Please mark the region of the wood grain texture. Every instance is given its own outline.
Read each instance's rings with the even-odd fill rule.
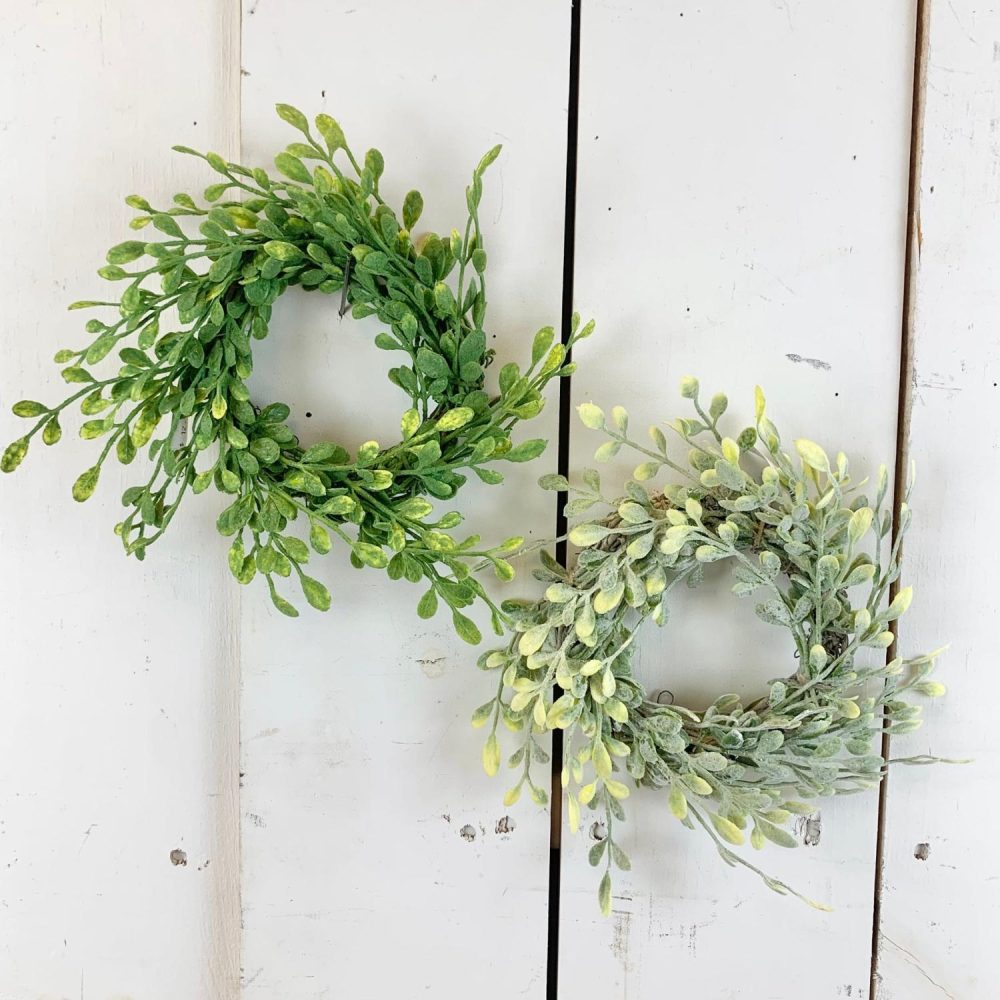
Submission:
[[[120,516],[119,495],[141,475],[141,461],[126,472],[109,464],[96,496],[83,508],[69,498],[72,481],[93,459],[95,445],[75,438],[79,420],[65,420],[65,440],[48,454],[38,441],[21,470],[0,484],[0,604],[3,621],[0,717],[0,996],[14,1000],[58,997],[227,1000],[238,989],[237,665],[234,650],[236,595],[225,570],[225,544],[215,533],[213,501],[190,504],[144,564],[126,559],[111,529]],[[125,194],[138,190],[160,204],[207,181],[196,161],[169,153],[170,143],[183,141],[235,154],[237,9],[226,0],[179,0],[153,19],[146,4],[43,2],[6,4],[0,54],[0,208],[7,248],[2,276],[4,360],[0,373],[3,435],[9,440],[19,432],[9,406],[22,396],[58,401],[65,387],[50,359],[57,348],[84,343],[84,314],[64,311],[69,302],[105,291],[95,273],[108,246],[126,238],[132,212],[121,203]],[[171,863],[172,850],[184,851],[186,864]]]
[[[688,412],[676,386],[684,373],[701,376],[705,392],[727,391],[734,428],[751,423],[753,385],[762,384],[784,439],[805,436],[850,453],[854,466],[873,471],[880,461],[893,463],[912,52],[912,5],[901,1],[878,5],[855,2],[833,5],[754,2],[717,10],[674,2],[641,6],[598,1],[585,6],[583,22],[577,262],[578,309],[599,318],[598,334],[581,348],[573,384],[575,402],[627,403],[638,427]],[[619,999],[693,991],[714,998],[860,997],[867,994],[876,811],[875,795],[823,804],[820,843],[793,853],[770,847],[753,860],[836,910],[824,916],[771,893],[749,873],[724,867],[707,838],[687,832],[670,816],[663,798],[645,791],[630,798],[626,841],[634,872],[617,877],[611,921],[597,915],[595,872],[585,864],[591,833],[564,838],[560,996],[594,990]],[[730,573],[720,569],[700,590],[675,598],[671,625],[643,636],[637,670],[650,689],[669,688],[681,704],[704,705],[722,691],[754,692],[765,680],[795,669],[784,635],[756,620],[752,608],[729,595]],[[573,468],[586,465],[598,440],[578,425],[573,430]],[[611,483],[629,474],[634,463],[622,456],[606,474]]]
[[[544,990],[548,825],[544,811],[528,803],[515,812],[502,806],[503,784],[486,780],[479,763],[482,734],[468,726],[471,710],[490,696],[493,679],[475,671],[476,650],[458,641],[444,617],[421,623],[414,612],[421,588],[352,567],[339,549],[315,565],[333,593],[333,610],[289,621],[270,611],[265,593],[245,594],[243,626],[243,820],[246,998],[521,996],[540,998]],[[378,145],[386,159],[383,193],[396,206],[411,186],[421,189],[427,206],[420,226],[447,232],[465,222],[464,188],[480,155],[498,141],[505,152],[486,176],[483,218],[490,263],[489,329],[499,364],[526,357],[536,328],[559,321],[569,9],[565,3],[400,3],[299,2],[294,9],[262,0],[244,5],[244,150],[249,161],[265,163],[294,136],[272,111],[277,100],[338,117],[355,148]],[[253,391],[258,398],[282,398],[293,407],[293,424],[307,442],[333,438],[353,447],[368,439],[395,442],[404,399],[385,377],[388,358],[372,346],[378,323],[336,319],[337,301],[290,292],[279,304],[269,338],[260,345]],[[497,541],[515,532],[551,536],[555,518],[553,497],[534,488],[534,480],[555,465],[554,449],[541,460],[509,473],[504,489],[469,483],[454,506],[468,515],[467,527]],[[521,437],[556,436],[555,406],[518,432]]]
[[[915,273],[909,452],[917,467],[916,518],[906,545],[905,574],[915,589],[914,605],[900,624],[901,651],[929,650],[950,642],[937,676],[949,686],[948,696],[925,710],[925,726],[911,738],[893,742],[892,754],[926,753],[973,759],[970,765],[894,771],[889,782],[877,992],[878,1000],[978,1000],[996,996],[995,929],[1000,918],[1000,864],[993,846],[1000,753],[982,714],[999,690],[994,668],[996,597],[1000,579],[988,533],[998,479],[1000,344],[995,258],[1000,216],[1000,139],[1000,12],[967,1],[932,5],[918,223],[920,250]]]
[[[125,559],[111,530],[136,471],[108,467],[96,497],[80,508],[68,488],[94,451],[66,423],[66,439],[50,454],[36,444],[21,471],[0,483],[0,999],[305,1000],[325,998],[544,996],[549,819],[526,799],[509,809],[478,766],[481,735],[467,721],[492,686],[445,621],[416,618],[417,588],[351,569],[342,553],[316,560],[335,607],[291,622],[272,612],[261,587],[237,590],[213,523],[220,499],[192,500],[144,564]],[[598,333],[579,350],[574,402],[628,403],[635,427],[685,412],[675,386],[687,372],[730,394],[733,425],[749,422],[753,384],[761,383],[784,436],[812,436],[868,469],[894,457],[914,3],[755,1],[723,8],[586,0],[583,23],[576,285],[579,310],[598,319]],[[424,223],[442,231],[464,222],[464,186],[479,155],[498,140],[506,148],[487,176],[484,218],[490,261],[490,327],[500,362],[525,357],[536,327],[559,320],[570,10],[567,0],[409,4],[396,0],[178,0],[168,6],[14,0],[0,43],[0,216],[6,224],[0,438],[20,432],[9,405],[24,395],[54,401],[63,386],[50,355],[82,340],[82,315],[61,308],[101,287],[93,273],[108,246],[126,237],[130,190],[161,201],[210,182],[200,163],[168,153],[175,141],[265,165],[292,136],[271,110],[278,99],[338,116],[355,145],[382,148],[390,200],[417,186],[427,201]],[[904,572],[917,597],[899,629],[903,654],[952,642],[940,668],[950,696],[928,708],[922,732],[893,742],[893,753],[974,757],[974,765],[894,771],[888,793],[877,1000],[986,1000],[995,994],[994,929],[1000,917],[1000,866],[990,844],[1000,757],[979,717],[995,686],[989,675],[998,578],[988,540],[1000,426],[995,248],[1000,216],[1000,13],[967,0],[934,4],[918,236],[909,451],[920,469]],[[724,868],[706,838],[683,831],[652,792],[632,795],[623,837],[635,870],[618,878],[611,920],[598,917],[589,818],[580,837],[563,836],[560,995],[637,999],[691,991],[714,1000],[867,997],[876,812],[874,795],[825,804],[798,853],[770,848],[754,860],[837,909],[825,916],[773,895],[747,873]],[[255,399],[285,399],[303,440],[395,441],[402,402],[372,341],[378,325],[335,318],[337,302],[291,291],[278,306],[270,338],[256,347]],[[697,593],[679,596],[668,629],[642,636],[638,671],[648,685],[697,706],[724,689],[748,693],[792,666],[784,639],[733,598],[723,569]],[[554,499],[533,484],[555,465],[555,386],[547,412],[519,433],[554,441],[543,460],[512,471],[504,488],[469,485],[457,505],[488,539],[553,534]],[[572,468],[588,466],[597,437],[573,423]],[[501,596],[534,592],[528,557]],[[613,483],[631,471],[624,456],[604,474]]]

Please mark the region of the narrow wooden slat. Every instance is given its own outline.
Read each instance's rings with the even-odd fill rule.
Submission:
[[[599,319],[598,333],[580,349],[574,399],[627,405],[637,427],[687,413],[676,387],[682,374],[699,375],[706,392],[727,391],[733,428],[751,423],[753,385],[761,383],[786,441],[803,435],[849,453],[856,468],[893,462],[912,51],[912,7],[901,0],[880,6],[851,1],[834,7],[755,2],[717,10],[675,2],[631,8],[604,3],[584,7],[576,278],[579,309]],[[861,997],[867,991],[876,803],[874,794],[822,805],[820,844],[791,852],[771,848],[753,860],[836,909],[826,916],[774,895],[747,872],[725,868],[707,838],[687,832],[669,816],[664,797],[644,791],[629,798],[626,842],[634,871],[617,877],[612,919],[597,915],[595,872],[585,864],[591,833],[564,838],[560,997],[595,991],[618,999],[696,992],[704,997]],[[650,689],[669,688],[683,705],[702,706],[723,691],[755,692],[769,678],[795,670],[788,642],[729,594],[730,574],[720,568],[700,590],[676,597],[670,625],[642,637],[637,670]],[[573,431],[574,468],[589,464],[596,437],[579,427]],[[623,456],[604,473],[609,485],[625,478],[635,463]]]
[[[243,813],[245,996],[267,998],[544,995],[548,822],[544,812],[526,800],[515,810],[502,806],[503,784],[486,780],[479,764],[482,735],[467,723],[472,709],[490,696],[495,679],[475,671],[476,651],[455,638],[444,616],[422,623],[414,612],[422,588],[352,569],[341,551],[316,563],[315,573],[329,582],[335,603],[330,613],[287,621],[269,610],[265,593],[244,596]],[[535,329],[559,320],[569,5],[512,3],[333,4],[311,0],[293,6],[248,2],[244,11],[244,147],[249,161],[264,163],[294,137],[271,109],[276,99],[337,117],[358,149],[377,144],[386,157],[383,194],[397,206],[410,186],[421,189],[427,206],[420,226],[446,231],[465,222],[464,188],[480,155],[497,141],[505,144],[502,157],[487,174],[484,219],[489,260],[490,308],[488,324],[500,364],[527,356]],[[333,438],[353,447],[367,439],[396,441],[403,398],[384,376],[391,358],[372,347],[378,324],[336,318],[337,301],[291,293],[277,305],[270,338],[260,345],[253,392],[261,399],[284,398],[293,408],[293,424],[307,442]],[[454,506],[467,513],[467,527],[497,541],[515,532],[550,537],[555,516],[553,497],[534,488],[535,478],[555,467],[555,449],[543,460],[510,472],[504,489],[469,483]],[[555,406],[519,434],[556,438]]]
[[[237,789],[238,748],[235,589],[227,578],[224,544],[213,527],[219,505],[206,497],[189,503],[144,563],[126,559],[111,529],[121,515],[120,492],[146,475],[144,459],[124,471],[109,461],[96,496],[83,508],[70,499],[71,482],[94,460],[97,442],[78,441],[79,414],[64,420],[64,440],[49,452],[37,441],[21,470],[0,482],[0,606],[4,609],[0,727],[0,995],[13,998],[57,997],[230,1000],[237,995],[239,943]],[[235,155],[237,145],[238,11],[230,0],[178,0],[167,7],[96,2],[16,4],[5,7],[0,54],[0,211],[7,245],[2,276],[4,360],[0,369],[1,433],[8,441],[20,431],[8,407],[23,396],[56,402],[66,390],[51,357],[58,348],[85,344],[85,313],[64,311],[69,302],[111,293],[94,273],[109,246],[129,237],[123,196],[136,190],[162,206],[179,190],[197,190],[209,180],[199,162],[170,153],[170,144],[181,141]]]
[[[1000,430],[996,363],[1000,349],[996,320],[1000,299],[995,276],[1000,217],[995,134],[999,117],[1000,15],[971,2],[930,5],[929,48],[920,187],[915,222],[918,253],[915,262],[908,451],[916,466],[915,523],[906,543],[905,578],[915,589],[914,605],[900,623],[900,651],[903,655],[951,644],[940,660],[938,677],[949,686],[948,696],[925,711],[926,725],[914,736],[891,741],[894,756],[924,753],[975,759],[970,765],[895,770],[888,785],[876,990],[878,1000],[956,997],[971,1000],[995,996],[994,929],[1000,916],[1000,867],[991,843],[996,817],[995,790],[1000,758],[985,714],[998,686],[993,668],[995,595],[1000,579],[988,538],[998,474],[995,452]]]

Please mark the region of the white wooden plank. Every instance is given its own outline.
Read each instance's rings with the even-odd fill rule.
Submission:
[[[330,613],[289,621],[272,612],[263,592],[244,596],[243,833],[246,997],[272,998],[501,995],[542,996],[545,955],[548,819],[538,807],[522,806],[508,824],[500,784],[486,781],[478,761],[482,735],[467,724],[471,710],[489,697],[490,682],[473,667],[476,652],[455,638],[443,618],[421,623],[413,610],[420,590],[372,571],[357,573],[337,550],[315,568],[330,585],[335,603]],[[499,363],[525,356],[536,327],[557,321],[560,304],[569,11],[566,4],[425,3],[299,2],[293,9],[264,0],[244,5],[244,150],[249,161],[265,163],[293,137],[272,112],[276,99],[337,116],[354,145],[378,145],[388,164],[382,189],[396,205],[411,186],[425,194],[424,224],[445,232],[465,219],[464,188],[478,156],[498,140],[506,148],[486,180],[486,240],[490,256],[490,319]],[[260,345],[253,392],[287,401],[304,440],[395,441],[403,399],[385,378],[386,357],[370,344],[378,325],[336,319],[337,301],[290,293],[276,311],[270,338]],[[457,504],[468,516],[467,526],[499,539],[515,531],[550,536],[555,518],[553,498],[533,488],[535,478],[555,463],[555,454],[509,478],[505,490],[469,484]],[[521,434],[555,438],[554,406]]]
[[[0,605],[3,609],[2,699],[0,707],[0,996],[11,997],[227,998],[237,995],[239,954],[236,669],[232,645],[235,603],[211,501],[191,503],[144,564],[125,558],[111,530],[121,511],[118,497],[139,472],[107,468],[97,495],[82,509],[69,498],[72,481],[93,460],[94,444],[76,439],[77,421],[65,421],[66,440],[45,455],[39,441],[18,473],[0,483]],[[8,407],[23,395],[56,401],[65,388],[50,357],[58,348],[83,342],[83,313],[65,313],[67,303],[104,290],[94,273],[109,246],[125,238],[131,213],[122,196],[137,190],[164,204],[177,191],[206,182],[196,162],[170,153],[169,144],[181,141],[236,152],[234,39],[238,12],[228,0],[178,0],[166,8],[93,1],[7,4],[0,50],[0,206],[8,250],[1,280],[5,353],[0,382],[4,436],[18,433]],[[185,852],[186,865],[170,862],[174,849]]]
[[[751,422],[753,385],[760,382],[785,438],[806,436],[848,453],[861,468],[893,461],[912,44],[912,6],[900,0],[876,6],[856,0],[836,5],[754,2],[717,8],[672,1],[651,6],[594,1],[584,9],[576,273],[579,309],[599,319],[598,333],[579,350],[574,402],[625,403],[640,426],[687,413],[676,387],[683,374],[699,375],[706,392],[727,391],[735,429]],[[771,893],[749,873],[724,867],[708,838],[687,832],[669,815],[665,800],[645,791],[629,799],[626,847],[633,860],[632,874],[618,876],[611,920],[598,916],[595,872],[586,865],[587,835],[564,837],[560,996],[590,993],[629,999],[693,992],[713,998],[866,996],[869,969],[876,797],[844,799],[823,806],[821,843],[798,852],[767,850],[754,860],[835,909],[827,916]],[[751,692],[794,662],[782,632],[767,627],[728,592],[732,577],[722,568],[700,590],[676,597],[670,626],[642,637],[638,673],[651,689],[670,688],[682,704],[706,705],[721,691]],[[596,436],[574,427],[571,463],[577,470],[589,463]],[[623,455],[605,481],[626,477],[633,466]]]
[[[997,126],[1000,119],[1000,11],[966,1],[932,6],[919,213],[921,245],[917,268],[909,451],[918,468],[914,526],[907,541],[906,576],[917,592],[912,608],[900,624],[901,649],[909,651],[951,644],[939,665],[939,678],[949,686],[948,696],[925,710],[926,724],[916,735],[893,745],[893,754],[926,753],[975,759],[969,766],[894,771],[888,789],[878,1000],[918,1000],[948,997],[975,1000],[996,995],[995,929],[1000,919],[1000,866],[991,837],[1000,816],[995,793],[1000,772],[1000,754],[984,711],[1000,691],[994,668],[996,597],[1000,574],[986,536],[1000,475],[995,458],[1000,425],[997,403],[1000,293],[996,285],[1000,215]]]

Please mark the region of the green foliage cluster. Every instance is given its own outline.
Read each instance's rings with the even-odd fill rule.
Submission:
[[[471,473],[490,484],[503,481],[495,463],[531,461],[546,447],[541,439],[512,443],[511,428],[541,412],[545,383],[572,370],[551,328],[538,331],[528,367],[502,366],[497,396],[486,392],[483,373],[494,357],[485,330],[487,257],[478,218],[484,172],[501,151],[495,146],[478,163],[466,192],[468,216],[463,233],[411,235],[424,207],[420,192],[410,191],[398,216],[379,194],[384,157],[372,148],[358,161],[336,120],[322,113],[312,126],[298,109],[279,103],[277,114],[302,135],[274,159],[281,178],[184,147],[174,149],[201,158],[222,178],[204,191],[205,206],[183,192],[165,209],[135,194],[125,201],[140,213],[130,225],[162,234],[150,241],[131,239],[110,249],[100,276],[126,286],[118,301],[79,301],[70,308],[112,308],[113,317],[88,321],[89,343],[55,354],[71,393],[55,406],[24,399],[14,406],[15,415],[34,420],[31,429],[7,448],[0,464],[6,473],[18,468],[36,435],[50,446],[60,440],[63,412],[76,403],[84,415],[80,436],[104,441],[96,462],[75,481],[73,496],[81,502],[93,495],[104,463],[112,453],[126,466],[145,450],[152,464],[147,480],[124,491],[126,515],[116,529],[128,553],[140,558],[168,527],[185,495],[213,487],[233,498],[217,520],[220,533],[233,538],[228,563],[240,584],[262,575],[277,608],[291,617],[299,613],[278,590],[277,580],[295,575],[309,605],[324,611],[332,601],[326,586],[303,571],[312,551],[325,554],[338,538],[350,547],[353,565],[385,569],[390,577],[429,583],[418,612],[429,618],[442,603],[450,609],[457,632],[470,643],[480,641],[477,626],[460,610],[480,598],[490,603],[499,633],[500,615],[470,572],[470,563],[486,561],[504,580],[514,573],[504,556],[520,546],[520,538],[482,549],[477,536],[457,539],[450,533],[463,519],[457,511],[437,515],[427,497],[450,501]],[[246,383],[253,370],[252,343],[267,336],[275,301],[290,287],[342,295],[355,318],[375,315],[386,328],[374,338],[377,347],[406,356],[388,375],[411,401],[401,420],[402,441],[387,448],[368,440],[354,453],[334,442],[300,446],[284,403],[255,404]],[[301,515],[308,523],[308,544],[286,529]],[[120,365],[105,377],[94,370],[114,353]],[[181,223],[198,222],[197,235],[187,235]],[[574,327],[573,341],[591,331]]]
[[[911,517],[906,501],[893,537],[886,468],[879,470],[872,503],[852,479],[844,453],[832,461],[818,444],[796,440],[797,464],[785,450],[758,388],[755,424],[731,438],[718,428],[728,400],[720,393],[703,409],[696,379],[685,378],[681,388],[696,412],[670,425],[688,449],[685,463],[670,458],[664,431],[652,426],[650,446],[629,437],[627,411],[617,406],[609,418],[593,403],[578,408],[583,424],[608,435],[595,457],[603,461],[630,447],[643,456],[622,498],[605,497],[597,471],[587,470],[578,489],[559,476],[544,476],[542,487],[575,494],[566,511],[571,518],[598,508],[606,512],[575,524],[568,539],[582,549],[572,572],[545,556],[538,578],[547,585],[542,600],[504,604],[515,625],[509,645],[481,655],[479,667],[500,672],[496,695],[474,713],[473,724],[491,726],[482,761],[490,776],[500,770],[499,722],[520,735],[522,743],[507,761],[518,777],[504,800],[513,804],[526,783],[536,801],[545,802],[544,781],[533,781],[531,764],[546,759],[537,737],[548,729],[565,731],[565,762],[562,774],[572,829],[580,827],[582,807],[603,810],[606,835],[590,849],[590,864],[605,866],[598,897],[604,913],[610,909],[612,865],[629,869],[629,860],[614,836],[630,783],[664,790],[669,810],[684,826],[706,830],[726,863],[751,868],[776,892],[799,894],[731,850],[740,844],[796,846],[788,826],[794,815],[814,812],[813,799],[876,787],[887,765],[873,745],[884,729],[898,735],[918,728],[920,709],[906,695],[938,696],[945,688],[929,678],[936,654],[887,661],[883,652],[893,641],[892,622],[910,607],[911,588],[886,596],[899,575],[900,544]],[[759,618],[789,631],[798,665],[793,675],[772,680],[765,695],[746,704],[737,694],[722,694],[703,712],[655,702],[632,674],[631,655],[642,621],[667,622],[672,588],[698,585],[706,563],[731,562],[736,597],[754,597]],[[646,486],[667,468],[681,481],[652,490]]]

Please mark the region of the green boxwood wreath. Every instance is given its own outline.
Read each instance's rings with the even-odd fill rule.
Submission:
[[[685,378],[681,393],[694,402],[695,416],[670,425],[689,449],[684,464],[670,458],[664,431],[652,426],[649,446],[629,438],[627,411],[616,406],[610,422],[596,405],[580,406],[582,422],[609,435],[594,457],[604,461],[628,446],[644,458],[620,499],[605,496],[598,473],[589,469],[576,489],[560,476],[544,476],[542,487],[574,493],[566,512],[575,517],[596,507],[611,511],[576,524],[568,538],[582,549],[572,572],[545,556],[537,577],[548,586],[540,600],[505,602],[515,628],[508,646],[481,655],[480,668],[500,671],[496,696],[474,712],[473,725],[490,725],[482,762],[491,776],[501,767],[498,723],[520,734],[522,743],[507,761],[517,776],[504,801],[513,805],[526,784],[536,802],[545,803],[547,779],[533,780],[531,765],[549,760],[536,737],[548,730],[564,730],[565,764],[562,775],[572,830],[579,828],[582,807],[603,809],[606,835],[590,848],[590,864],[607,866],[598,890],[604,913],[611,905],[611,866],[631,867],[615,836],[631,782],[663,791],[664,803],[685,826],[704,828],[727,863],[746,865],[778,893],[795,892],[730,849],[748,837],[753,847],[797,845],[787,826],[795,814],[811,814],[819,797],[876,787],[887,765],[873,746],[880,733],[903,734],[918,728],[920,709],[904,696],[944,694],[944,686],[928,679],[937,653],[886,662],[884,651],[894,642],[891,624],[911,603],[910,587],[887,594],[898,578],[900,545],[911,515],[904,498],[893,538],[886,468],[879,469],[873,504],[851,478],[845,454],[831,461],[817,443],[797,440],[798,465],[786,453],[758,388],[755,424],[730,439],[717,426],[728,402],[720,393],[703,409],[696,379]],[[633,676],[630,658],[643,621],[667,622],[671,589],[700,582],[704,563],[731,562],[736,597],[757,597],[756,612],[764,621],[788,630],[797,667],[791,675],[771,681],[766,695],[745,704],[737,694],[723,694],[704,711],[657,703]],[[652,491],[645,486],[666,467],[680,480]]]
[[[478,218],[483,173],[501,151],[498,145],[481,158],[466,193],[469,216],[462,234],[411,236],[423,208],[422,196],[411,190],[398,217],[379,194],[384,158],[373,148],[358,162],[336,121],[324,113],[315,118],[316,137],[302,112],[280,103],[276,111],[303,136],[274,158],[283,179],[184,147],[174,149],[201,158],[223,178],[203,192],[209,208],[180,193],[169,208],[159,209],[135,194],[125,201],[140,212],[131,227],[156,229],[163,235],[154,241],[130,240],[110,249],[101,277],[127,285],[119,300],[76,302],[74,308],[114,309],[117,316],[88,321],[89,344],[55,354],[72,394],[55,406],[22,399],[13,412],[36,423],[3,453],[2,471],[17,469],[36,435],[50,445],[60,440],[62,412],[76,402],[86,417],[80,436],[104,440],[97,462],[77,478],[72,495],[81,502],[91,496],[110,453],[127,465],[146,447],[153,467],[146,481],[127,489],[122,499],[129,512],[116,528],[128,552],[140,558],[168,527],[186,493],[214,488],[234,498],[217,520],[221,534],[234,537],[228,563],[240,584],[263,575],[276,608],[291,617],[299,613],[277,590],[276,579],[296,575],[308,604],[325,611],[332,600],[325,585],[304,573],[311,546],[285,531],[300,514],[307,518],[312,551],[326,553],[336,538],[350,546],[353,565],[384,568],[390,577],[430,583],[417,608],[423,617],[434,615],[440,600],[451,609],[456,630],[468,642],[480,641],[477,626],[459,610],[482,598],[490,605],[498,634],[501,616],[469,569],[472,562],[488,562],[502,579],[514,575],[505,555],[520,547],[520,538],[482,549],[476,536],[458,540],[449,533],[463,518],[452,511],[434,518],[430,501],[453,499],[470,471],[489,484],[503,481],[494,463],[531,461],[545,448],[542,439],[513,444],[509,434],[516,423],[538,415],[546,382],[571,371],[566,350],[593,328],[575,325],[569,345],[556,343],[551,327],[538,331],[527,368],[509,362],[500,372],[497,396],[484,389],[484,373],[494,356],[485,332],[487,259]],[[267,335],[275,302],[292,286],[341,296],[355,318],[376,315],[387,328],[375,337],[375,346],[407,355],[388,375],[411,403],[401,419],[402,441],[386,448],[370,440],[353,453],[331,441],[304,448],[288,425],[289,409],[284,403],[255,404],[246,383],[253,370],[252,342]],[[107,377],[91,371],[115,350],[122,365]],[[197,237],[185,234],[183,220],[201,220]],[[143,257],[149,266],[127,267]]]

